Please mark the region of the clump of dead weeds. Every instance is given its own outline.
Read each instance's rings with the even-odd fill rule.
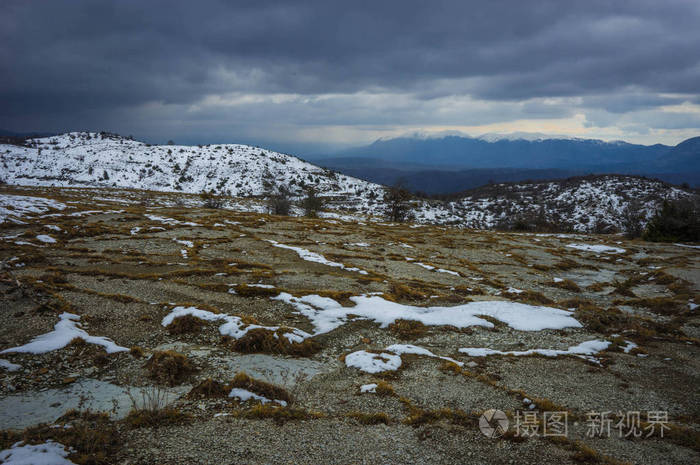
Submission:
[[[373,425],[382,424],[389,425],[391,421],[389,417],[386,413],[382,412],[371,413],[357,412],[348,412],[347,416],[354,419],[363,425]]]
[[[573,292],[580,292],[581,288],[574,282],[568,279],[564,279],[553,283],[551,284],[555,287],[556,287]]]
[[[655,297],[651,298],[637,298],[629,300],[623,303],[626,305],[639,306],[644,307],[657,314],[668,315],[678,314],[684,310],[684,306],[673,298],[667,297]]]
[[[264,353],[290,355],[300,357],[307,357],[313,355],[321,349],[321,345],[316,341],[311,339],[307,339],[302,342],[292,342],[284,335],[291,330],[280,328],[275,331],[263,328],[255,328],[250,330],[242,337],[233,341],[231,345],[234,351],[245,353]]]
[[[179,409],[171,407],[165,407],[157,409],[132,409],[124,420],[125,423],[132,428],[148,427],[153,428],[163,426],[187,423],[191,420],[191,416],[180,411]]]
[[[412,340],[424,336],[427,331],[427,327],[422,322],[413,320],[397,319],[395,322],[390,324],[388,328],[399,338],[405,340]]]
[[[21,441],[28,443],[41,443],[51,440],[60,443],[72,451],[67,458],[73,463],[80,465],[99,465],[111,463],[114,456],[121,442],[119,436],[118,430],[107,414],[103,413],[95,413],[88,411],[80,412],[76,410],[71,410],[54,422],[65,427],[57,427],[45,424],[28,428],[21,432],[13,431],[0,431],[0,449],[6,449],[16,442]]]
[[[478,416],[463,411],[458,409],[445,408],[434,410],[423,409],[413,405],[411,402],[404,398],[400,399],[409,412],[408,415],[403,421],[404,424],[416,427],[426,424],[434,423],[444,419],[452,424],[467,427],[472,427],[476,425],[478,421]]]
[[[156,351],[146,363],[144,366],[149,372],[150,377],[160,383],[171,385],[175,385],[187,379],[196,369],[185,355],[170,350],[168,351]]]
[[[198,333],[205,326],[206,322],[201,319],[191,315],[185,315],[175,318],[167,327],[168,332],[172,335],[178,335],[192,333]]]
[[[537,291],[524,290],[518,293],[511,293],[505,292],[508,296],[510,298],[519,302],[531,305],[550,305],[555,302]]]
[[[226,398],[231,390],[229,385],[222,383],[211,378],[207,378],[199,383],[198,385],[192,388],[186,396],[189,399],[220,398]]]
[[[238,284],[235,289],[237,294],[243,297],[262,297],[267,298],[277,296],[280,292],[279,290],[273,287],[273,288],[254,286],[250,286],[246,284]]]
[[[230,389],[237,388],[244,389],[272,400],[282,400],[289,404],[292,402],[292,397],[284,388],[262,381],[252,378],[243,372],[239,372],[234,378],[229,385]]]

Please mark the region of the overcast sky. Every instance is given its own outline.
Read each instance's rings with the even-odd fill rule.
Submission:
[[[121,0],[116,1],[1,0],[0,11],[0,128],[18,131],[109,130],[155,142],[239,142],[304,151],[368,143],[377,138],[415,132],[459,131],[473,135],[525,131],[671,145],[700,133],[700,0],[588,0],[390,1],[189,1]]]

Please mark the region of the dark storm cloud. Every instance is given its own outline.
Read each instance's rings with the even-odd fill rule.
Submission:
[[[432,100],[456,94],[494,101],[522,101],[538,97],[587,97],[586,104],[617,113],[690,99],[697,101],[700,90],[700,3],[695,0],[579,1],[410,1],[201,1],[61,1],[5,0],[0,7],[0,125],[46,125],[75,124],[79,121],[113,121],[116,108],[135,108],[153,102],[168,105],[185,105],[198,102],[206,96],[234,93],[268,94],[277,93],[310,94],[377,92],[410,94],[416,99]],[[534,117],[553,110],[530,102]],[[658,97],[659,93],[685,94],[685,97]],[[614,103],[605,96],[619,91]],[[358,109],[357,117],[373,109]]]

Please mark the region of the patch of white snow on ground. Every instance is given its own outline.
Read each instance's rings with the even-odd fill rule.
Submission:
[[[152,221],[157,221],[165,224],[172,225],[195,226],[201,226],[197,223],[191,222],[184,222],[171,218],[167,217],[163,217],[155,215],[146,214],[145,216]]]
[[[22,368],[20,365],[12,363],[7,360],[4,359],[0,359],[0,368],[4,369],[8,371],[16,371]]]
[[[574,319],[571,312],[554,308],[504,301],[483,301],[448,307],[417,307],[388,301],[378,296],[356,296],[349,298],[356,305],[352,307],[344,307],[332,299],[315,295],[295,297],[288,293],[283,293],[271,299],[285,302],[295,307],[301,314],[310,319],[315,329],[315,334],[327,333],[344,324],[350,314],[379,323],[384,328],[399,319],[417,321],[429,326],[451,325],[460,328],[472,326],[494,327],[492,323],[478,316],[483,315],[497,319],[517,330],[528,331],[538,331],[546,329],[561,329],[569,327],[577,328],[582,327],[581,323]]]
[[[40,354],[63,348],[69,344],[75,338],[80,338],[88,343],[102,346],[108,354],[130,350],[128,348],[117,345],[111,339],[104,337],[91,336],[84,330],[79,327],[79,322],[80,316],[66,312],[59,316],[60,320],[55,326],[54,330],[48,333],[37,336],[30,342],[22,346],[6,349],[0,352],[1,353],[27,353]]]
[[[264,326],[252,324],[246,325],[240,317],[221,313],[215,313],[193,307],[189,307],[177,306],[172,309],[171,313],[165,316],[161,322],[162,326],[167,327],[177,318],[188,315],[207,321],[219,321],[223,322],[219,329],[220,334],[229,336],[235,339],[239,339],[244,336],[249,331],[253,329],[259,328],[271,331],[276,331],[281,328],[278,326]],[[312,335],[296,328],[289,328],[290,332],[283,333],[283,336],[287,338],[290,343],[299,343],[312,336]]]
[[[623,352],[626,353],[630,353],[631,350],[638,347],[639,346],[635,343],[631,341],[626,341],[625,340],[626,346],[622,348]]]
[[[361,274],[368,274],[366,271],[356,267],[348,267],[343,264],[326,259],[323,255],[313,252],[303,248],[286,245],[273,240],[266,240],[275,247],[287,249],[295,251],[301,259],[312,262],[323,264],[329,266],[357,272]]]
[[[587,360],[591,360],[590,356],[607,349],[611,343],[609,341],[597,340],[586,341],[575,346],[570,347],[566,350],[552,349],[531,349],[523,351],[503,351],[484,348],[460,348],[459,352],[474,357],[483,357],[493,355],[507,355],[516,356],[541,355],[549,357],[556,357],[562,355],[571,355],[578,356]]]
[[[42,235],[44,234],[40,235],[37,235],[36,238],[38,240],[45,243],[56,243],[56,239],[48,235]]]
[[[274,402],[279,404],[283,406],[287,406],[287,402],[282,400],[272,400],[254,393],[245,389],[239,388],[233,388],[227,397],[239,399],[242,403],[250,400],[259,401],[263,404]]]
[[[397,355],[386,353],[375,354],[362,350],[346,355],[345,360],[346,366],[360,369],[362,371],[369,373],[378,373],[386,371],[395,371],[401,366],[402,362],[401,357]]]
[[[70,453],[62,444],[48,440],[46,443],[34,445],[23,445],[22,441],[16,443],[9,449],[0,451],[0,461],[5,465],[75,465],[66,458]]]
[[[456,364],[460,367],[464,365],[463,362],[458,361],[449,357],[439,356],[424,348],[418,346],[407,344],[395,344],[386,348],[385,350],[399,355],[406,354],[424,355],[425,356],[442,359]]]
[[[567,247],[579,250],[592,252],[597,253],[611,253],[616,254],[625,252],[625,249],[603,245],[593,245],[587,244],[574,243],[566,245]]]
[[[419,262],[415,262],[415,264],[424,268],[428,270],[443,273],[451,274],[452,275],[459,276],[461,275],[457,272],[450,270],[434,267],[436,266],[426,264]],[[409,259],[409,257],[405,257],[407,261],[413,261],[416,259]]]
[[[9,219],[18,219],[26,216],[29,214],[39,214],[44,213],[50,209],[62,210],[66,208],[66,204],[50,199],[38,197],[4,194],[0,194],[0,224],[10,217],[13,217]]]
[[[360,393],[376,393],[376,389],[379,385],[375,383],[370,383],[372,384],[367,384],[360,386]]]

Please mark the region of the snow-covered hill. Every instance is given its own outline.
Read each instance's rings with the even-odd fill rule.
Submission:
[[[0,179],[8,184],[33,186],[126,188],[196,194],[207,191],[238,198],[259,198],[281,186],[286,186],[295,198],[300,198],[309,186],[315,187],[319,195],[326,197],[328,208],[353,212],[356,218],[368,215],[381,216],[385,210],[383,186],[330,171],[291,156],[255,147],[233,144],[197,146],[151,145],[106,133],[70,133],[54,137],[28,140],[26,145],[0,145]],[[492,184],[447,201],[415,200],[412,206],[416,222],[475,228],[512,227],[516,222],[543,223],[580,232],[602,231],[606,225],[619,228],[623,214],[629,205],[648,218],[664,199],[676,199],[692,194],[656,180],[627,176],[605,175],[559,181],[509,184]],[[233,208],[244,208],[242,203],[235,203]]]
[[[150,145],[112,134],[76,132],[48,138],[29,140],[29,146],[0,145],[0,179],[9,184],[67,187],[122,187],[148,190],[193,193],[208,191],[235,197],[261,196],[281,185],[287,186],[293,194],[301,195],[307,187],[314,186],[321,194],[339,196],[361,203],[381,195],[381,186],[323,169],[292,156],[250,146],[235,144],[208,145],[202,146]]]
[[[433,212],[435,221],[443,224],[458,223],[467,224],[471,227],[487,229],[497,227],[511,228],[519,222],[531,225],[546,225],[555,229],[569,229],[579,232],[606,232],[623,229],[622,220],[627,210],[646,219],[650,218],[663,201],[693,197],[692,193],[657,180],[633,176],[609,175],[599,175],[555,181],[505,184],[492,184],[467,192],[455,200],[443,203],[442,208]]]

